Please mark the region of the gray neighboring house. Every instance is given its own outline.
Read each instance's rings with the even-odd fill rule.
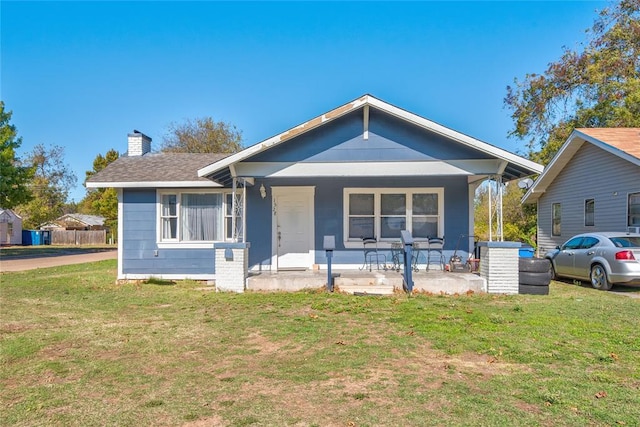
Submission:
[[[537,203],[537,234],[538,252],[541,254],[560,245],[574,235],[587,232],[612,231],[629,231],[640,232],[640,128],[580,128],[575,129],[523,198],[523,203]]]

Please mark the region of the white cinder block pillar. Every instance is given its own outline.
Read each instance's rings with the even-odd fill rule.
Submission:
[[[485,279],[488,293],[507,294],[519,294],[519,249],[522,243],[516,242],[479,242],[480,250],[480,276]]]
[[[251,243],[214,243],[215,259],[215,283],[217,291],[244,292],[248,275],[248,251]]]

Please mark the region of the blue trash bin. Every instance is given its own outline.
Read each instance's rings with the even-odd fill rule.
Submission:
[[[526,244],[522,244],[522,245],[519,249],[519,257],[526,258],[533,258],[535,253],[535,249],[530,245]]]

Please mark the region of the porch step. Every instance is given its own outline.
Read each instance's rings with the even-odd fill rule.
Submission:
[[[339,291],[350,294],[359,295],[390,295],[394,293],[394,284],[383,275],[373,275],[375,276],[361,277],[335,277],[334,284]]]

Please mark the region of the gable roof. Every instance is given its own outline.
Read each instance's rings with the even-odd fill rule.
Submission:
[[[538,200],[581,147],[586,143],[592,144],[611,154],[628,161],[640,167],[640,128],[576,128],[546,167],[543,172],[529,189],[522,199],[522,203],[532,203]]]
[[[104,225],[105,218],[101,216],[83,214],[75,213],[70,214],[66,214],[56,219],[55,222],[63,222],[67,220],[72,220],[84,224],[88,226],[100,226]]]
[[[6,209],[0,208],[0,218],[2,218],[8,220],[9,218],[18,219],[22,219],[22,217],[10,209]]]
[[[87,188],[101,188],[105,187],[124,188],[156,188],[182,186],[201,187],[212,187],[221,186],[208,179],[197,176],[197,170],[224,158],[229,154],[193,153],[151,153],[140,156],[122,156],[110,164],[106,168],[92,176],[86,182]]]
[[[541,165],[512,153],[461,133],[366,94],[354,100],[292,128],[200,169],[197,175],[201,177],[207,177],[227,183],[234,174],[234,165],[260,153],[273,148],[296,137],[326,124],[356,110],[363,109],[364,134],[368,134],[368,108],[374,108],[431,132],[441,135],[452,141],[472,148],[504,162],[502,172],[508,180],[541,173],[543,169]]]

